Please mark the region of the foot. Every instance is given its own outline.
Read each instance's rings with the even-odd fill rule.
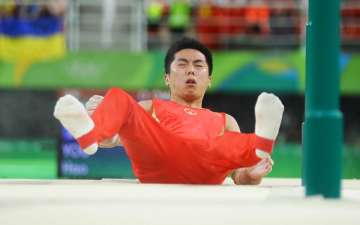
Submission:
[[[278,134],[282,118],[284,107],[281,101],[278,97],[273,94],[264,92],[259,95],[255,107],[255,116],[256,120],[255,127],[255,132],[258,136],[272,140],[275,140]]]
[[[278,134],[281,123],[284,107],[281,101],[278,97],[273,94],[264,92],[259,95],[255,107],[255,115],[256,119],[255,128],[255,134],[266,139],[275,140]],[[263,150],[265,149],[256,149],[256,155],[260,158],[264,159],[269,157],[269,153]]]
[[[92,120],[84,107],[77,99],[70,95],[65,95],[58,100],[55,106],[54,115],[69,132],[73,136],[77,139],[82,136],[90,132],[94,128],[94,124]],[[98,145],[97,143],[94,143],[82,150],[84,150],[88,154],[93,154],[97,151]]]

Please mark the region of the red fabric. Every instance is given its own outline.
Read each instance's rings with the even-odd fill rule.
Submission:
[[[90,146],[91,144],[95,143],[97,139],[96,130],[97,129],[94,129],[92,130],[88,133],[78,138],[77,139],[78,144],[80,145],[81,149],[85,149],[85,148]]]
[[[158,99],[153,99],[153,117],[155,116],[159,121],[160,125],[174,134],[179,135],[184,137],[188,137],[196,139],[207,139],[216,137],[222,135],[224,131],[225,127],[225,114],[213,112],[207,109],[201,109],[186,107],[171,101],[167,101]]]
[[[92,115],[95,125],[93,133],[97,142],[113,137],[117,133],[120,135],[122,142],[131,161],[134,172],[141,182],[148,183],[174,183],[197,184],[218,184],[222,183],[230,171],[236,168],[250,166],[255,164],[260,160],[255,153],[256,143],[256,138],[255,134],[246,134],[234,132],[224,132],[224,134],[219,136],[215,135],[221,127],[220,122],[215,119],[215,131],[210,131],[204,134],[199,134],[194,137],[175,133],[168,126],[171,122],[167,123],[163,122],[158,122],[125,92],[118,88],[111,88],[100,105]],[[197,130],[200,132],[213,129],[208,121],[218,114],[207,110],[198,110],[204,113],[204,122],[198,122],[206,125],[203,130]],[[162,104],[165,108],[170,104],[176,104],[170,110],[176,109],[180,106],[175,103],[165,103],[161,101],[155,100],[155,108]],[[184,122],[183,126],[190,126],[186,128],[179,127],[179,131],[189,129],[195,124]],[[169,116],[159,111],[160,120]],[[177,117],[176,113],[173,116]]]

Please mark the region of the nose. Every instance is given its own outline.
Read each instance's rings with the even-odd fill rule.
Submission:
[[[192,65],[190,64],[187,68],[186,74],[189,75],[193,75],[194,77],[195,73],[195,69],[194,65]]]

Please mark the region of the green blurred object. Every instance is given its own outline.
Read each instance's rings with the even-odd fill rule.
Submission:
[[[57,144],[56,140],[48,139],[25,140],[15,139],[0,139],[0,178],[19,178],[17,179],[25,178],[48,179],[52,179],[57,177]]]
[[[191,22],[191,6],[187,1],[179,0],[174,0],[171,5],[170,3],[169,22],[169,27],[172,28],[186,28],[190,26]]]
[[[0,140],[0,178],[13,178],[20,179],[24,178],[39,179],[53,179],[57,178],[57,157],[56,140],[48,140],[43,139],[39,140]],[[302,146],[298,144],[284,143],[280,143],[275,146],[273,157],[275,164],[272,171],[268,176],[271,177],[301,177]],[[360,179],[360,147],[351,146],[347,146],[344,152],[343,163],[344,167],[342,177],[348,179]],[[114,169],[106,165],[95,165],[97,166],[93,166],[94,170],[101,166],[101,173],[104,174],[104,171],[109,170],[109,171],[106,177],[115,177],[117,173]],[[91,176],[99,178],[96,171],[92,171],[95,173]],[[124,160],[124,166],[128,169],[129,165]]]
[[[321,195],[326,198],[339,198],[341,193],[341,160],[343,140],[343,121],[342,114],[339,109],[340,72],[339,53],[340,52],[339,21],[340,9],[339,0],[329,0],[325,5],[322,1],[309,0],[309,15],[307,27],[306,60],[307,67],[305,101],[305,116],[303,140],[304,152],[304,173],[303,180],[305,187],[306,196]]]
[[[160,24],[163,14],[163,8],[164,8],[163,4],[160,3],[155,1],[151,1],[148,6],[146,11],[147,15],[148,23],[153,24],[161,25]]]
[[[166,89],[163,79],[164,71],[163,66],[164,52],[133,53],[117,52],[97,52],[84,50],[74,53],[69,53],[62,59],[32,64],[26,71],[20,84],[21,88],[41,89],[78,88],[105,88],[117,86],[127,90],[158,89]],[[243,92],[266,91],[303,94],[305,86],[305,55],[303,49],[286,52],[264,52],[254,51],[214,52],[214,59],[215,64],[212,79],[212,88],[208,91]],[[342,53],[340,58],[341,80],[341,94],[360,94],[360,77],[357,73],[360,69],[360,53]],[[15,65],[0,61],[0,88],[15,88],[14,77]]]

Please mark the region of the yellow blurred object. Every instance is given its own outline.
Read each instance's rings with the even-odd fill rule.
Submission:
[[[63,34],[58,34],[46,38],[42,37],[33,37],[29,36],[17,38],[2,36],[0,36],[0,59],[6,62],[10,63],[15,64],[14,81],[17,86],[21,84],[23,78],[26,71],[32,63],[49,60],[61,58],[65,55],[66,51],[65,42],[65,38]]]
[[[5,1],[5,3],[1,4],[0,2],[0,7],[4,8],[4,10],[7,14],[11,14],[15,8],[16,7],[16,3],[15,0],[7,0],[9,1]]]
[[[39,38],[30,36],[17,38],[8,37],[4,36],[0,36],[0,58],[6,61],[10,62],[15,63],[24,59],[31,59],[31,61],[38,61],[61,57],[65,55],[65,39],[63,34],[58,34],[53,36],[45,38],[43,37]]]
[[[290,68],[289,65],[288,65],[282,61],[277,59],[270,59],[263,62],[259,65],[263,70],[268,71],[274,74],[278,74],[289,69]]]
[[[163,8],[164,8],[163,4],[162,4],[158,2],[152,2],[149,6],[147,10],[147,13],[149,21],[155,23],[153,22],[158,22],[160,21],[163,14]]]
[[[205,4],[207,5],[201,5],[201,7],[199,9],[199,16],[202,18],[207,18],[211,16],[212,16],[212,8],[210,4]]]

